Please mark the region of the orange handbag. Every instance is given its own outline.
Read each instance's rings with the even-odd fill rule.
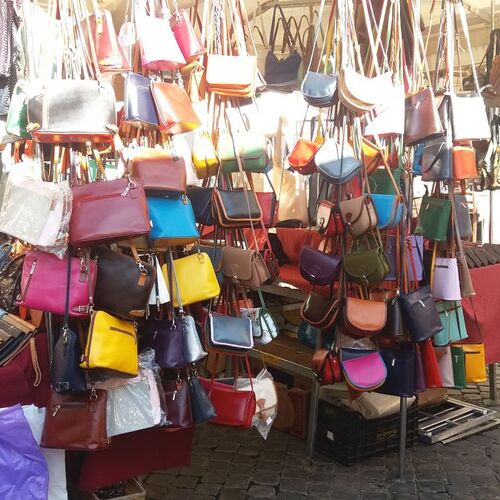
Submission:
[[[364,137],[362,139],[362,153],[363,163],[366,169],[367,176],[375,173],[379,166],[383,166],[383,153],[381,149],[370,141]]]
[[[316,166],[314,162],[314,158],[321,145],[316,142],[301,138],[299,138],[287,159],[290,166],[294,170],[301,174],[306,175],[316,173]]]
[[[476,156],[474,148],[470,146],[453,146],[453,176],[455,180],[461,180],[470,179],[478,177],[476,158]]]

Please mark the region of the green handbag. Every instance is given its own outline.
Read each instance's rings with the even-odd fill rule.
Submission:
[[[6,123],[6,129],[9,134],[19,137],[28,139],[32,137],[27,130],[28,119],[27,114],[27,89],[30,84],[28,82],[20,80],[17,83],[14,88],[12,96]]]
[[[376,172],[368,177],[370,185],[371,192],[374,194],[396,194],[394,186],[385,168],[379,168]],[[392,170],[391,172],[397,185],[400,186],[401,172],[400,168]]]
[[[366,286],[372,286],[384,280],[390,271],[390,264],[383,248],[378,245],[374,248],[359,247],[344,257],[343,264],[345,271],[351,281]]]
[[[228,133],[222,133],[219,138],[218,143],[218,154],[223,171],[227,173],[238,172],[239,168],[235,152],[235,148],[241,159],[243,170],[247,172],[264,173],[269,170],[270,164],[268,155],[266,138],[263,134],[255,132],[234,133],[234,144],[232,135]]]
[[[448,232],[451,212],[451,201],[447,199],[436,198],[426,195],[422,199],[419,215],[419,221],[415,232],[422,235],[427,238],[436,241],[446,241]]]
[[[452,364],[453,368],[454,382],[456,388],[466,388],[465,362],[465,354],[462,347],[456,346],[451,346]]]
[[[463,310],[459,301],[445,301],[441,302],[437,302],[436,304],[440,317],[444,329],[433,337],[433,344],[436,346],[445,346],[454,342],[458,342],[467,338],[468,336],[466,328]]]

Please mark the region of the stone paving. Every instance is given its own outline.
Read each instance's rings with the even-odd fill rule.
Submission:
[[[243,499],[272,498],[290,500],[306,498],[354,499],[371,500],[394,499],[403,500],[418,499],[427,500],[438,499],[469,500],[500,499],[500,428],[446,445],[430,445],[419,444],[408,450],[406,471],[404,481],[398,478],[398,454],[394,451],[350,467],[342,466],[318,454],[311,460],[306,454],[304,441],[283,432],[272,430],[267,441],[262,440],[256,431],[226,428],[206,424],[197,428],[191,466],[180,469],[158,471],[145,478],[145,485],[149,499],[237,500]],[[478,404],[497,406],[489,398],[488,384],[468,386],[461,391],[448,391],[455,397]]]

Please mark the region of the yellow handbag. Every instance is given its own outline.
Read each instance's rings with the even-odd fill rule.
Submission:
[[[486,366],[484,344],[459,344],[463,349],[465,356],[465,365],[466,383],[480,383],[487,380],[486,371]]]
[[[206,131],[195,133],[192,154],[192,159],[195,169],[197,177],[203,179],[217,174],[219,163],[215,148],[211,139],[210,134]]]
[[[174,260],[174,284],[176,281],[181,297],[182,305],[187,305],[216,297],[220,294],[220,287],[209,255],[203,252],[199,252],[188,256]],[[169,284],[168,268],[164,263],[162,270],[166,283]],[[179,307],[176,290],[174,289],[172,294],[174,306]]]
[[[136,328],[133,322],[119,319],[103,311],[96,311],[92,313],[91,321],[82,363],[81,362],[80,367],[86,369],[105,369],[133,376],[138,375],[138,358],[137,337]]]

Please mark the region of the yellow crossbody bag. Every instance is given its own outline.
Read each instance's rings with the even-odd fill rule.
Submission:
[[[213,143],[209,133],[205,130],[204,132],[196,133],[194,137],[192,155],[192,159],[195,169],[197,177],[201,179],[204,179],[210,176],[216,175],[219,167],[219,160]]]

